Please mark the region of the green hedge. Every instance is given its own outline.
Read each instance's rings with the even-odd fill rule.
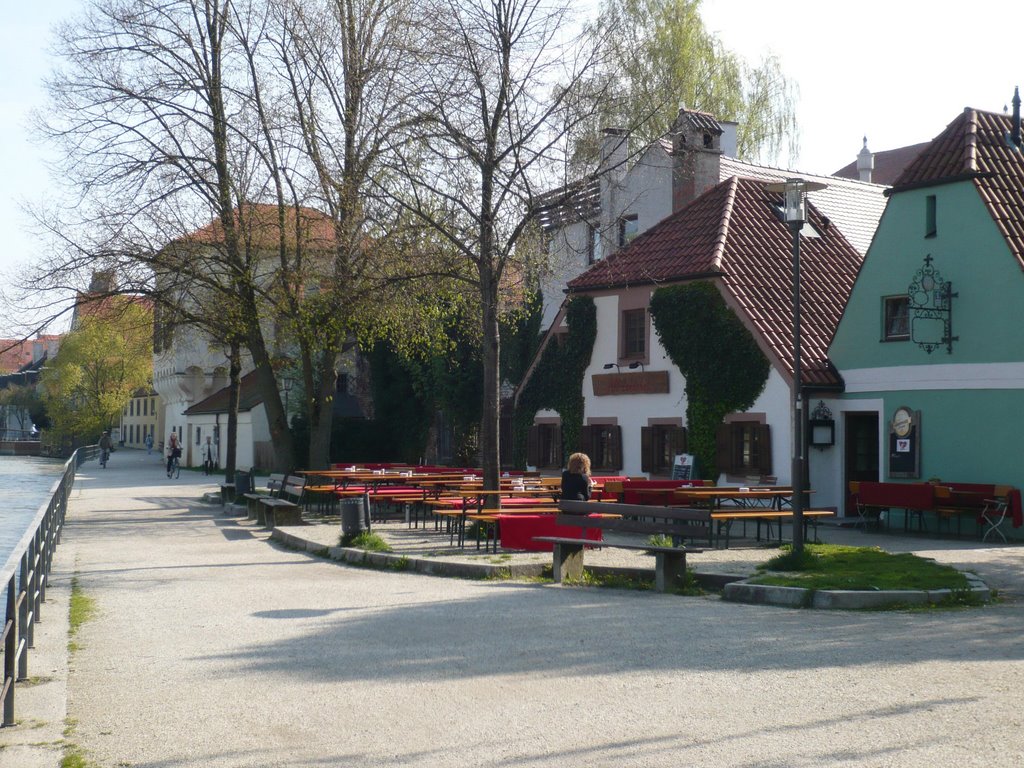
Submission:
[[[749,409],[764,389],[771,367],[750,332],[728,306],[713,283],[702,281],[660,288],[651,295],[650,310],[654,327],[666,352],[685,377],[688,406],[686,416],[689,450],[696,456],[701,476],[715,480],[719,474],[716,459],[716,431],[727,413]]]

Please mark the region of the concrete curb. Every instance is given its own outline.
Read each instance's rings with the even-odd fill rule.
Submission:
[[[722,598],[728,601],[799,608],[854,610],[878,610],[900,605],[917,606],[940,603],[953,595],[955,591],[947,589],[930,591],[920,590],[859,591],[855,590],[814,590],[792,587],[752,584],[745,580],[725,585]],[[991,601],[991,591],[983,581],[974,574],[965,573],[969,583],[968,592],[983,602]]]
[[[743,578],[731,575],[694,571],[694,578],[702,588],[722,592],[722,600],[733,602],[794,608],[808,608],[828,610],[878,610],[900,605],[917,606],[940,603],[953,596],[954,590],[813,590],[801,588],[754,584]],[[446,577],[474,579],[507,579],[541,577],[547,566],[541,563],[523,564],[462,563],[438,559],[418,558],[399,554],[371,552],[338,546],[329,547],[275,527],[269,537],[287,547],[352,565]],[[586,570],[596,575],[613,575],[654,580],[654,569],[604,566],[586,566]],[[964,573],[970,585],[967,591],[983,602],[991,601],[991,591],[979,577],[972,573]]]
[[[476,579],[492,579],[521,578],[541,576],[545,566],[541,564],[520,564],[460,563],[433,559],[409,557],[401,554],[374,552],[338,546],[327,547],[320,543],[310,541],[275,527],[271,532],[271,539],[291,548],[306,551],[312,554],[353,565],[450,577]]]
[[[418,573],[428,575],[457,578],[480,579],[509,579],[542,577],[549,566],[543,563],[517,564],[463,563],[437,559],[409,557],[401,554],[369,552],[364,550],[344,547],[329,547],[317,542],[310,541],[280,528],[273,528],[269,538],[287,547],[352,565]],[[621,576],[654,580],[655,572],[653,568],[644,568],[589,565],[584,568],[593,574],[603,576]],[[726,585],[742,578],[734,575],[694,572],[694,578],[702,588],[718,591]]]

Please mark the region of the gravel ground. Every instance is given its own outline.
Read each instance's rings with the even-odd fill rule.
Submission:
[[[910,550],[976,570],[1006,597],[1000,604],[970,610],[862,613],[791,610],[645,592],[441,578],[344,566],[269,543],[266,532],[194,501],[211,486],[200,476],[166,482],[143,456],[135,468],[120,451],[110,469],[82,474],[52,578],[64,587],[75,577],[98,611],[80,630],[67,684],[67,715],[76,723],[70,738],[100,768],[291,766],[743,766],[1017,766],[1024,764],[1022,548],[832,531],[827,535]],[[697,568],[748,568],[768,551],[736,548],[693,557]],[[25,766],[0,749],[0,766]],[[308,535],[329,535],[333,525],[307,527]],[[421,532],[402,546],[431,546]],[[48,726],[39,726],[33,737],[44,743]]]

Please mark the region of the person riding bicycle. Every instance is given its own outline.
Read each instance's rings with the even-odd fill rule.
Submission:
[[[101,465],[105,467],[109,457],[109,455],[113,447],[113,442],[109,430],[105,430],[100,439],[98,444],[101,451],[100,461]]]
[[[172,432],[169,437],[167,445],[167,472],[170,474],[172,467],[173,460],[181,457],[181,451],[180,442],[177,433]]]

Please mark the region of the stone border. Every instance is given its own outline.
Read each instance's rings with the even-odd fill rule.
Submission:
[[[306,551],[312,554],[353,565],[447,577],[478,579],[508,579],[541,577],[550,566],[545,563],[474,563],[454,562],[449,560],[406,556],[401,554],[370,552],[360,549],[337,546],[332,547],[308,540],[279,528],[273,528],[270,535],[271,539],[291,548]],[[654,581],[655,575],[654,568],[647,568],[589,565],[584,569],[596,575],[642,578]],[[741,578],[733,575],[693,572],[694,578],[701,587],[717,591]]]
[[[722,599],[736,602],[771,605],[794,608],[834,609],[853,610],[863,609],[874,610],[888,608],[897,605],[918,606],[941,603],[955,592],[949,589],[935,590],[890,590],[886,591],[830,590],[815,590],[793,587],[753,584],[745,580],[725,585]],[[983,602],[991,601],[991,589],[974,573],[964,573],[970,585],[967,591]]]
[[[916,606],[939,603],[953,595],[953,590],[812,590],[803,588],[753,584],[748,579],[722,574],[694,572],[694,578],[702,588],[722,591],[723,601],[797,608],[856,610],[879,610],[897,605]],[[468,563],[439,559],[415,557],[393,553],[370,552],[360,549],[325,545],[308,540],[279,528],[272,528],[270,539],[292,548],[352,565],[438,576],[486,580],[540,577],[547,566],[542,563],[516,564]],[[587,566],[586,570],[598,575],[615,575],[654,579],[654,568]],[[968,591],[983,602],[991,601],[991,591],[977,575],[967,572]]]
[[[541,576],[545,567],[543,563],[522,564],[506,563],[501,564],[452,562],[438,559],[411,557],[395,553],[371,552],[360,549],[337,546],[330,547],[308,540],[274,527],[269,538],[293,549],[305,550],[311,554],[354,565],[368,566],[383,569],[462,578],[483,579],[521,578]]]

